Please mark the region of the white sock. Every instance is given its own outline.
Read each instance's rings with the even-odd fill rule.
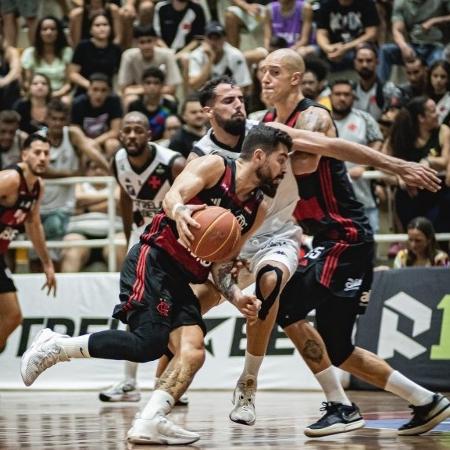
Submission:
[[[326,369],[314,375],[321,386],[324,393],[328,402],[334,402],[341,403],[345,405],[351,406],[351,402],[346,395],[344,390],[339,379],[335,370],[334,366],[331,366]]]
[[[162,390],[158,389],[153,391],[152,395],[150,399],[140,415],[141,418],[146,419],[152,419],[156,414],[160,414],[166,416],[170,412],[173,407],[175,403],[174,399],[170,394]]]
[[[154,385],[153,389],[156,389],[156,387],[160,378],[159,377],[155,377],[154,380]]]
[[[130,381],[134,384],[136,384],[137,371],[138,367],[138,363],[133,362],[129,361],[125,361],[125,368],[124,372],[125,380]]]
[[[245,363],[243,371],[240,377],[238,382],[243,381],[250,376],[251,377],[257,378],[260,367],[265,356],[255,356],[246,351],[245,356]]]
[[[90,356],[88,348],[88,343],[90,334],[80,336],[76,337],[62,337],[56,338],[56,343],[61,346],[69,358],[89,358]]]
[[[415,406],[421,406],[430,403],[433,399],[434,393],[420,386],[397,371],[393,371],[386,382],[385,390],[390,392],[409,402],[411,404]]]

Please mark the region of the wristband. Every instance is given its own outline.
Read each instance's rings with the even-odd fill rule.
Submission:
[[[183,203],[178,202],[178,203],[175,204],[173,208],[171,213],[172,217],[173,218],[174,218],[176,213],[178,209],[185,206]]]

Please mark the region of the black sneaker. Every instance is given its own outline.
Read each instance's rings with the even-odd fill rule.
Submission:
[[[358,407],[354,403],[350,406],[335,402],[323,402],[322,405],[321,411],[326,411],[325,415],[316,422],[304,429],[304,434],[309,437],[319,437],[352,431],[363,427],[365,423],[361,415]]]
[[[422,406],[416,406],[410,405],[413,411],[412,413],[413,417],[409,422],[401,426],[398,430],[398,435],[418,435],[429,431],[445,419],[450,417],[450,403],[448,399],[441,394],[434,394],[432,402]]]

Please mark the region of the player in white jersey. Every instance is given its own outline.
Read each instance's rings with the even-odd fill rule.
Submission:
[[[139,237],[146,226],[161,209],[162,201],[172,182],[185,166],[185,159],[181,154],[149,141],[151,134],[147,118],[140,112],[129,112],[123,119],[122,126],[119,137],[123,147],[116,152],[112,165],[112,170],[120,186],[120,204],[125,235],[127,240],[129,249],[139,241]],[[137,363],[126,361],[124,379],[98,395],[100,400],[109,402],[126,401],[139,401],[141,396],[136,383]],[[163,361],[157,372],[164,370],[165,366]]]

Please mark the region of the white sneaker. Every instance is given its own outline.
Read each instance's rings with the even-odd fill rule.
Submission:
[[[139,417],[135,419],[132,428],[128,431],[127,436],[128,441],[135,444],[162,444],[167,445],[190,444],[200,439],[200,435],[198,434],[184,429],[175,424],[165,417],[161,415],[157,415],[151,419],[143,419]]]
[[[256,378],[248,376],[244,382],[238,382],[233,395],[233,404],[235,405],[229,416],[232,421],[238,423],[246,425],[254,425],[256,418],[255,405],[256,383]]]
[[[141,398],[141,394],[134,380],[126,379],[117,383],[104,391],[100,392],[99,399],[104,402],[139,402]]]
[[[54,332],[47,328],[40,331],[32,343],[29,349],[23,354],[21,364],[21,374],[25,385],[30,386],[43,371],[59,362],[70,360],[63,348],[56,344],[55,338],[64,337],[62,334]]]
[[[175,406],[188,406],[189,402],[189,398],[187,394],[184,394],[176,401]]]

